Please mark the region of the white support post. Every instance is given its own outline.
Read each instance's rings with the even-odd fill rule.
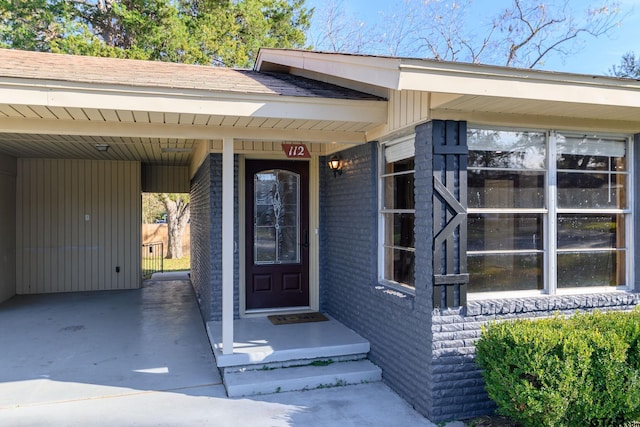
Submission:
[[[234,267],[233,262],[234,242],[234,138],[224,137],[223,142],[222,165],[222,338],[223,354],[228,355],[233,353],[233,345],[234,341],[233,332],[233,323],[234,319],[233,306],[233,294],[234,290],[233,281],[233,273]]]

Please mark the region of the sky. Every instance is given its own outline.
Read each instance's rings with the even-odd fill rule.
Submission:
[[[619,64],[622,57],[626,52],[636,52],[636,56],[640,56],[640,0],[618,0],[624,15],[621,25],[615,28],[610,34],[596,38],[588,37],[584,39],[583,48],[578,52],[568,57],[550,56],[545,61],[545,65],[539,68],[546,70],[594,75],[608,75],[612,66]],[[388,17],[393,11],[389,9],[396,3],[390,0],[342,0],[342,5],[345,9],[345,14],[351,17],[355,16],[367,25],[375,26],[385,13]],[[478,8],[480,13],[498,10],[498,5],[511,3],[506,0],[474,0],[473,7]],[[322,9],[328,0],[306,0],[306,6]],[[569,0],[570,3],[582,7],[590,2],[583,0]]]

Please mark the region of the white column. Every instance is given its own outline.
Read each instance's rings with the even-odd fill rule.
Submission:
[[[223,354],[233,354],[233,322],[234,318],[233,307],[233,294],[234,290],[233,277],[234,263],[233,265],[234,242],[234,142],[233,138],[223,137],[222,170],[222,336]]]

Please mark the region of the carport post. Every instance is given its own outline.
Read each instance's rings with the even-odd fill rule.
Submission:
[[[233,263],[234,241],[234,139],[229,137],[224,137],[223,142],[222,165],[222,336],[223,354],[233,354],[233,322],[234,318],[233,307]]]

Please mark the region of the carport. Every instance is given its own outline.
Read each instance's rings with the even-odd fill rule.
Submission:
[[[282,141],[307,142],[314,157],[331,153],[344,144],[364,143],[364,131],[378,125],[386,118],[386,103],[355,99],[323,84],[288,75],[175,64],[0,50],[0,255],[0,301],[22,294],[133,289],[141,286],[140,228],[141,192],[190,192],[190,179],[210,154],[224,152],[224,200],[233,200],[233,157],[237,154],[269,156],[282,155]],[[235,215],[232,204],[224,203],[226,225],[231,224]],[[223,272],[229,284],[233,261],[227,255]],[[225,252],[234,252],[234,236],[225,239]]]

